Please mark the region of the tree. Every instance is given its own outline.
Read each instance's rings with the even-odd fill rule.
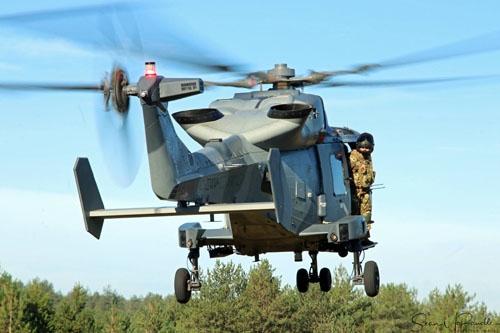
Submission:
[[[409,289],[406,284],[398,284],[390,283],[381,286],[379,295],[371,300],[372,304],[369,319],[365,320],[365,326],[366,330],[373,331],[393,332],[410,331],[413,325],[410,319],[419,312],[419,304],[417,300],[417,291],[414,289]]]
[[[201,275],[203,286],[199,295],[193,294],[190,302],[182,307],[185,309],[181,314],[177,321],[176,330],[183,331],[208,331],[215,332],[236,331],[241,324],[238,314],[241,309],[241,303],[238,298],[246,288],[247,282],[247,276],[240,265],[237,266],[231,262],[225,264],[217,260],[214,268]]]
[[[53,319],[55,312],[55,307],[52,294],[54,294],[53,287],[48,281],[41,281],[38,279],[34,279],[25,287],[25,296],[23,321],[27,324],[30,332],[54,332],[54,323]]]
[[[357,331],[359,327],[363,327],[364,321],[371,303],[363,294],[361,290],[355,289],[350,280],[350,277],[344,267],[339,266],[333,270],[332,281],[333,279],[332,289],[328,292],[322,292],[317,284],[310,284],[308,292],[303,294],[294,289],[289,302],[292,304],[298,304],[297,310],[291,315],[290,319],[294,325],[292,331],[313,332],[350,332]]]
[[[131,322],[130,315],[126,309],[126,300],[115,291],[108,287],[104,288],[102,295],[96,292],[91,296],[89,298],[88,305],[95,313],[96,328],[100,331],[104,331],[113,333],[122,332],[126,332],[130,327]]]
[[[69,294],[64,298],[62,303],[56,312],[55,321],[55,327],[58,332],[76,332],[80,333],[87,332],[93,332],[95,328],[94,312],[87,307],[87,290],[80,285],[78,283]]]
[[[289,303],[287,303],[281,288],[281,279],[273,275],[275,270],[273,269],[268,260],[262,260],[259,264],[251,268],[248,277],[248,282],[246,288],[241,294],[238,300],[240,310],[238,323],[240,324],[239,330],[249,329],[262,332],[266,332],[289,331],[291,327],[287,317],[290,312]]]
[[[164,298],[160,295],[148,294],[144,299],[141,306],[132,319],[132,324],[131,326],[134,331],[141,332],[154,333],[159,332],[163,332],[167,331],[168,324],[165,319],[166,319],[165,313],[166,305]]]
[[[476,328],[466,323],[480,323],[486,319],[489,315],[484,304],[472,303],[476,295],[470,295],[463,289],[462,285],[458,284],[452,287],[449,284],[443,294],[436,288],[430,292],[429,296],[423,303],[421,312],[411,320],[414,324],[413,330],[430,327],[434,330],[446,331],[463,332]]]
[[[10,333],[14,332],[27,331],[27,324],[23,322],[23,284],[19,281],[13,280],[11,275],[3,271],[0,277],[0,331]]]

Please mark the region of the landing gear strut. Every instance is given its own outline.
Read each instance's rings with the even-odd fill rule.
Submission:
[[[199,291],[201,288],[201,283],[199,279],[199,269],[198,264],[199,252],[199,248],[192,248],[188,255],[188,259],[192,265],[191,274],[186,268],[180,268],[176,271],[174,284],[175,294],[176,298],[178,302],[184,304],[188,302],[190,298],[192,291]]]
[[[318,276],[318,272],[317,257],[318,251],[310,251],[309,254],[312,260],[311,266],[308,273],[304,268],[297,270],[297,288],[301,293],[307,292],[310,283],[320,283],[320,287],[323,292],[328,292],[331,288],[332,280],[330,270],[327,268],[322,268]]]
[[[380,283],[380,279],[379,272],[377,264],[373,261],[369,261],[365,263],[364,273],[361,264],[360,257],[360,252],[358,251],[353,252],[354,258],[353,264],[354,274],[353,283],[356,285],[364,285],[366,295],[370,297],[374,297],[378,295]]]

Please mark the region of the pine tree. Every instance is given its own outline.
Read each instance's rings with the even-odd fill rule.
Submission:
[[[52,285],[46,281],[41,282],[39,279],[35,279],[26,286],[25,291],[24,313],[23,320],[28,326],[30,332],[38,332],[42,333],[54,331],[54,324],[53,319],[55,312],[55,307],[52,295],[54,293]]]
[[[241,303],[238,298],[246,288],[247,280],[247,276],[240,265],[236,266],[231,262],[225,264],[217,260],[214,268],[202,274],[202,280],[203,286],[199,295],[193,294],[190,302],[183,306],[184,310],[177,321],[176,330],[181,331],[205,331],[218,332],[237,331],[241,324],[241,319],[237,316],[241,309]]]
[[[87,307],[87,290],[80,285],[78,283],[69,294],[64,299],[56,313],[54,325],[55,324],[56,331],[61,332],[72,332],[76,333],[91,332],[95,331],[95,323],[93,311]]]
[[[23,284],[19,281],[13,280],[11,275],[3,271],[0,277],[0,331],[8,333],[27,331],[27,324],[23,322]]]
[[[148,294],[144,299],[141,306],[134,316],[133,315],[131,326],[134,331],[150,333],[160,332],[164,332],[167,330],[168,324],[166,320],[166,312],[165,314],[166,305],[165,301],[161,295]]]
[[[390,283],[381,286],[379,295],[371,300],[372,304],[369,316],[365,322],[364,329],[371,331],[395,332],[410,331],[413,326],[411,318],[419,313],[419,304],[417,300],[417,291],[414,289],[409,289],[406,284],[398,284]]]
[[[290,327],[287,317],[288,314],[285,308],[286,302],[282,296],[281,283],[281,279],[273,275],[274,271],[268,260],[262,260],[258,265],[250,269],[248,284],[238,300],[244,310],[240,312],[240,318],[239,322],[244,325],[239,329],[249,328],[248,323],[251,323],[251,330],[262,332],[269,332],[288,331]]]

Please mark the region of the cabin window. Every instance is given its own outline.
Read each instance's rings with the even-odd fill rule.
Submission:
[[[346,191],[344,180],[343,166],[342,159],[342,154],[336,154],[338,155],[332,154],[334,155],[330,155],[331,170],[332,174],[334,193],[335,196],[344,195]]]

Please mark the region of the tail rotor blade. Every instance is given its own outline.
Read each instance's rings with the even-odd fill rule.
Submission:
[[[0,83],[0,89],[9,90],[28,90],[55,91],[103,91],[103,85],[70,84],[62,84],[40,83]]]
[[[137,174],[141,164],[143,148],[143,142],[140,141],[140,133],[141,115],[136,108],[138,107],[135,103],[131,103],[129,111],[125,112],[119,112],[112,108],[106,112],[101,99],[99,102],[100,107],[96,108],[96,125],[102,156],[108,169],[110,175],[117,184],[123,187],[129,186],[134,180]]]

